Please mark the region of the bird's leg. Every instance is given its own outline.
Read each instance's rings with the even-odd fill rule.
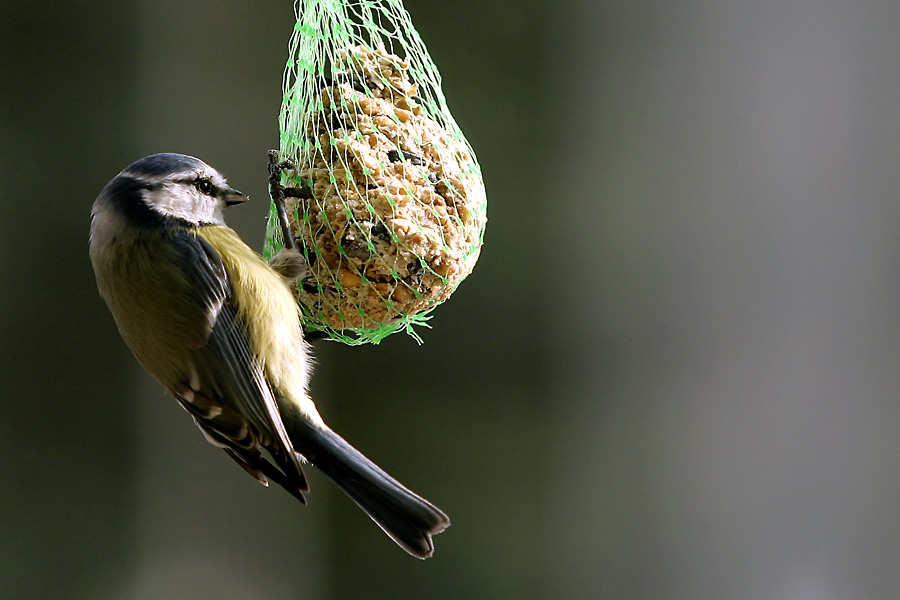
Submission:
[[[281,184],[281,175],[283,171],[297,168],[291,160],[279,161],[279,152],[271,149],[268,154],[269,192],[271,198],[275,205],[284,242],[284,248],[268,262],[277,272],[294,284],[306,274],[308,265],[297,246],[297,242],[291,231],[288,217],[284,202],[287,197],[306,199],[313,199],[312,191],[308,186],[294,187],[287,187]],[[326,333],[318,331],[309,330],[304,326],[304,338],[310,343],[327,337]]]
[[[287,189],[280,182],[282,171],[294,168],[294,164],[289,160],[279,162],[279,154],[277,150],[270,150],[268,154],[269,192],[271,198],[275,205],[282,233],[285,250],[296,250],[296,244],[292,233],[290,229],[288,217],[285,207],[284,200],[288,196]]]
[[[269,179],[270,193],[274,199],[277,194],[283,203],[284,198],[290,197],[304,199],[312,199],[313,195],[312,191],[309,187],[304,185],[299,187],[286,186],[280,185],[280,176],[283,171],[296,169],[296,165],[289,159],[279,162],[279,152],[276,150],[270,150],[268,154],[269,158]]]
[[[293,284],[306,275],[307,269],[307,262],[299,250],[297,242],[291,231],[289,220],[285,206],[285,197],[300,197],[296,191],[309,188],[293,188],[283,186],[280,181],[282,172],[286,170],[296,168],[291,160],[279,161],[279,154],[277,150],[270,150],[268,154],[269,191],[276,208],[283,239],[284,248],[269,260],[269,265]]]
[[[282,171],[296,168],[295,164],[290,160],[279,161],[279,152],[271,149],[268,154],[269,191],[271,199],[275,204],[283,237],[285,248],[289,250],[296,250],[296,242],[290,230],[288,217],[284,202],[287,197],[306,199],[313,199],[312,190],[307,186],[294,187],[284,186],[280,183]]]

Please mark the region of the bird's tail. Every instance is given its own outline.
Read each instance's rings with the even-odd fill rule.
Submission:
[[[449,526],[450,522],[446,514],[425,499],[412,492],[381,469],[342,438],[328,428],[321,429],[311,424],[305,419],[294,419],[288,428],[293,447],[337,485],[381,527],[395,542],[412,555],[422,559],[430,557],[433,552],[432,535],[439,533]]]

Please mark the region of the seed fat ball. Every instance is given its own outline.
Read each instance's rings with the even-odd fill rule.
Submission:
[[[335,329],[357,328],[374,329],[404,316],[416,314],[446,300],[461,280],[471,272],[479,252],[484,222],[484,197],[475,162],[464,140],[456,139],[421,108],[417,87],[407,76],[408,62],[383,50],[356,46],[339,51],[333,77],[319,81],[318,97],[323,108],[311,112],[306,122],[309,150],[299,155],[297,180],[311,184],[311,194],[285,198],[292,232],[309,259],[309,269],[297,288],[298,299],[312,317]]]

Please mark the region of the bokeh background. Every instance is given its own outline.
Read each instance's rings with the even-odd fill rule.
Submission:
[[[200,155],[254,200],[229,214],[231,224],[256,248],[264,232],[266,150],[276,145],[281,78],[294,18],[290,1],[181,0],[3,1],[0,5],[0,599],[549,599],[886,599],[900,597],[900,360],[900,4],[884,1],[668,1],[406,0],[406,5],[442,74],[447,101],[483,164],[490,205],[484,252],[475,272],[435,314],[422,346],[399,334],[372,348],[318,343],[314,391],[326,420],[391,473],[444,508],[454,520],[430,561],[418,562],[399,550],[314,469],[309,507],[257,484],[200,436],[187,416],[135,365],[96,291],[86,249],[90,204],[103,185],[124,166],[149,152],[172,151]]]

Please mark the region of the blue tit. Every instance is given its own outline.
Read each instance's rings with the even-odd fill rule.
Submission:
[[[168,390],[191,416],[208,441],[222,449],[260,483],[276,482],[304,503],[309,488],[301,465],[307,461],[317,467],[363,509],[396,543],[415,557],[428,558],[433,552],[432,536],[449,526],[449,519],[440,509],[403,486],[325,425],[308,393],[310,361],[301,326],[299,309],[286,278],[298,276],[297,262],[280,257],[280,270],[275,270],[224,224],[224,208],[246,201],[246,196],[228,186],[222,175],[196,157],[167,153],[148,156],[127,167],[107,184],[94,203],[91,216],[90,254],[100,294],[108,305],[123,338],[139,362]]]

